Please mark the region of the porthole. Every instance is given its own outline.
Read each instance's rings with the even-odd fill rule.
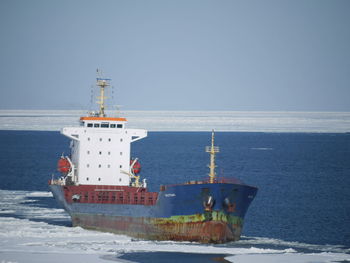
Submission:
[[[88,169],[90,167],[88,163],[87,166]]]
[[[110,164],[109,163],[107,167],[110,168]]]
[[[110,143],[111,139],[111,138],[109,138],[108,140]]]
[[[90,151],[87,151],[87,154],[90,154]]]
[[[98,178],[98,181],[101,181],[101,178]]]
[[[87,176],[86,181],[89,181],[89,177],[88,178]]]
[[[101,164],[100,163],[98,167],[101,168]]]
[[[123,142],[123,139],[121,137],[120,142]]]
[[[99,155],[102,155],[102,151],[99,151]]]
[[[102,138],[100,138],[99,141],[102,141]]]
[[[123,181],[121,180],[123,179],[119,178],[119,182]]]
[[[121,168],[122,168],[122,165],[118,166]]]
[[[88,137],[87,140],[90,141],[90,137]]]
[[[120,155],[122,155],[122,152],[120,152]]]
[[[108,154],[109,155],[112,153],[109,151]]]

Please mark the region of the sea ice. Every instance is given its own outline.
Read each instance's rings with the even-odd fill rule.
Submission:
[[[237,111],[124,111],[122,115],[128,119],[128,128],[142,128],[151,131],[209,131],[213,129],[220,131],[251,132],[318,132],[341,133],[350,131],[350,112],[257,112],[253,111],[249,112]],[[75,111],[53,110],[49,111],[29,110],[22,111],[18,110],[0,110],[0,130],[46,130],[57,131],[64,127],[77,125],[79,118],[86,115],[87,111]]]
[[[43,219],[56,219],[61,218],[69,220],[68,216],[62,209],[48,208],[34,205],[24,201],[35,198],[52,198],[49,192],[9,191],[0,189],[0,201],[4,213],[0,215],[0,262],[34,263],[41,262],[105,262],[109,258],[113,258],[113,262],[126,262],[115,258],[119,253],[146,252],[178,252],[189,253],[222,254],[228,255],[227,260],[237,263],[262,262],[295,262],[299,263],[314,262],[327,263],[338,260],[350,260],[349,251],[339,246],[330,246],[314,245],[264,238],[244,238],[240,241],[230,245],[203,245],[195,243],[184,242],[136,240],[125,236],[86,230],[79,227],[69,227],[41,221]],[[320,253],[298,253],[297,248],[320,251]],[[276,245],[282,245],[285,249],[276,249]]]
[[[226,257],[225,259],[232,262],[237,263],[254,263],[259,262],[278,263],[282,262],[287,263],[311,263],[315,262],[320,263],[328,263],[346,261],[350,260],[350,256],[347,254],[323,253],[316,253],[318,254],[312,253],[308,254],[300,253],[287,253],[283,254],[257,254],[237,255]]]

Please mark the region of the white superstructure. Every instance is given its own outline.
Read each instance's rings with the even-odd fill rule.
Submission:
[[[97,78],[97,84],[100,88],[100,110],[98,114],[93,113],[88,116],[80,118],[80,127],[65,127],[60,132],[71,139],[71,155],[69,159],[72,165],[70,175],[72,183],[79,185],[113,185],[128,186],[130,185],[134,175],[131,170],[130,163],[131,158],[130,153],[130,147],[132,142],[139,140],[147,136],[147,131],[142,129],[126,129],[127,119],[118,117],[106,117],[104,112],[105,108],[104,103],[104,90],[108,83],[107,79]]]

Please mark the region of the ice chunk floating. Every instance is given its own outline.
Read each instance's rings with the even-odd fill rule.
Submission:
[[[56,223],[57,218],[69,223],[69,217],[63,209],[47,208],[48,202],[53,201],[49,192],[12,191],[0,190],[0,201],[2,205],[2,212],[0,216],[0,261],[25,262],[57,262],[77,260],[84,260],[84,262],[107,262],[108,259],[118,262],[118,256],[124,255],[136,252],[176,252],[191,253],[193,262],[200,262],[203,256],[196,257],[192,254],[210,254],[225,255],[226,259],[233,262],[301,262],[318,262],[325,263],[344,260],[350,260],[349,249],[340,246],[330,245],[316,245],[293,242],[288,242],[281,240],[256,237],[244,237],[240,241],[223,245],[202,245],[197,243],[165,241],[152,241],[136,240],[126,236],[85,230],[79,227],[72,227]],[[45,221],[37,214],[47,214],[51,220]],[[141,260],[135,262],[145,262]]]

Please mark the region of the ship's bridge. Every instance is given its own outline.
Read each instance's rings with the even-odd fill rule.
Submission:
[[[103,117],[82,117],[81,116],[80,121],[81,126],[89,128],[110,128],[115,129],[113,128],[121,129],[125,128],[125,123],[127,122],[126,118]]]
[[[66,127],[60,132],[72,140],[70,160],[74,168],[73,181],[75,184],[86,185],[110,185],[129,186],[131,181],[130,173],[131,155],[130,144],[147,136],[147,131],[142,129],[129,129],[125,126],[127,122],[126,118],[90,116],[80,117],[80,127]]]
[[[100,95],[97,103],[100,105],[98,113],[90,112],[89,115],[80,118],[80,127],[65,127],[60,132],[71,139],[71,152],[70,157],[72,169],[72,181],[77,185],[103,185],[107,186],[112,185],[125,186],[129,186],[131,182],[131,168],[132,160],[130,147],[131,143],[141,139],[147,137],[147,131],[140,129],[127,129],[126,126],[127,119],[119,117],[107,117],[105,113],[105,107],[104,103],[105,97],[105,90],[109,85],[109,79],[97,78],[97,84],[100,88]]]

